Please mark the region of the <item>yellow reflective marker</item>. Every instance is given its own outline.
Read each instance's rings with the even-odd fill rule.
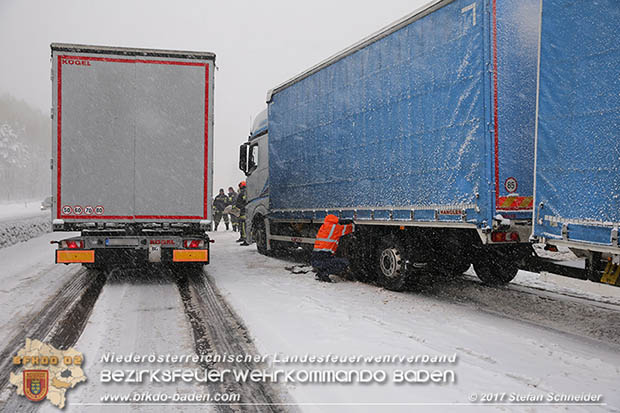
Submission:
[[[56,263],[95,263],[95,257],[94,250],[83,250],[79,251],[63,250],[56,250]]]
[[[173,262],[208,262],[208,250],[173,250]]]

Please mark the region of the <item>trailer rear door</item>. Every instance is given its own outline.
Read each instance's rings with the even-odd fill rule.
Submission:
[[[66,222],[82,222],[90,220],[137,221],[196,221],[210,219],[212,159],[213,55],[209,53],[194,53],[64,45],[53,45],[54,161],[55,217]]]

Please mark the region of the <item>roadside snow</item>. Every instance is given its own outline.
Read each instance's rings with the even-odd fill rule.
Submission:
[[[0,248],[8,247],[8,246],[34,238],[51,231],[51,223],[48,216],[36,216],[28,218],[24,218],[14,221],[10,221],[0,222]]]
[[[620,288],[590,281],[575,279],[545,272],[539,274],[525,271],[519,271],[517,277],[513,280],[512,284],[520,285],[535,288],[556,292],[563,294],[620,305]]]
[[[520,271],[512,283],[529,287],[542,289],[580,297],[612,303],[620,305],[620,288],[614,287],[599,283],[595,283],[587,280],[581,280],[558,275],[547,272],[535,273],[524,271]],[[565,266],[584,269],[585,267],[585,262],[583,258],[578,258],[568,247],[558,247],[558,252],[544,251],[544,244],[535,244],[533,245],[537,255],[554,261],[558,264]]]
[[[242,247],[234,243],[235,233],[211,233],[216,242],[212,247],[211,264],[205,268],[224,295],[247,325],[261,353],[291,355],[414,355],[419,354],[442,355],[458,354],[457,365],[441,365],[441,369],[454,368],[458,382],[450,384],[398,384],[342,385],[299,384],[288,386],[292,396],[306,412],[341,411],[448,411],[458,408],[443,403],[464,403],[463,411],[480,411],[481,405],[466,406],[472,394],[492,393],[545,394],[552,392],[574,394],[588,393],[603,394],[606,407],[570,406],[570,411],[619,411],[620,403],[617,387],[620,377],[620,353],[616,347],[492,314],[423,294],[390,292],[371,285],[344,281],[332,284],[318,283],[312,274],[293,274],[285,269],[291,262],[258,255],[255,246]],[[344,368],[383,368],[391,374],[398,369],[434,369],[433,365],[388,364],[381,366],[353,365]],[[540,408],[513,404],[494,408],[503,411],[536,411]],[[441,403],[434,406],[398,406],[407,403]],[[299,368],[327,368],[331,366],[305,366]]]
[[[28,201],[8,204],[0,204],[0,249],[17,243],[26,241],[30,239],[51,231],[51,214],[50,210],[40,211],[40,202]]]

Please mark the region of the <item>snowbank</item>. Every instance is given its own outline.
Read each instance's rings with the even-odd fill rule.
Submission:
[[[44,214],[39,213],[39,215],[28,218],[24,218],[13,221],[0,221],[0,249],[17,243],[27,241],[32,238],[37,237],[43,234],[51,231],[51,223],[48,212]]]
[[[19,242],[23,242],[51,231],[51,214],[50,210],[41,211],[40,206],[42,201],[32,200],[9,203],[0,203],[0,248],[8,247]]]

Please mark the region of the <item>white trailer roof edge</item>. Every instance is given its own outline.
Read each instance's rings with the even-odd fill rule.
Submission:
[[[273,95],[294,84],[310,76],[328,66],[386,37],[417,20],[422,18],[441,8],[450,3],[456,0],[434,0],[429,3],[417,9],[411,13],[385,27],[352,45],[331,56],[294,77],[268,91],[266,99],[266,103],[270,103],[272,99]]]
[[[195,59],[208,60],[215,60],[216,55],[211,52],[187,51],[155,49],[119,47],[99,46],[86,45],[78,44],[51,43],[50,47],[52,52],[57,51],[100,54],[111,54],[129,56],[145,56]]]

